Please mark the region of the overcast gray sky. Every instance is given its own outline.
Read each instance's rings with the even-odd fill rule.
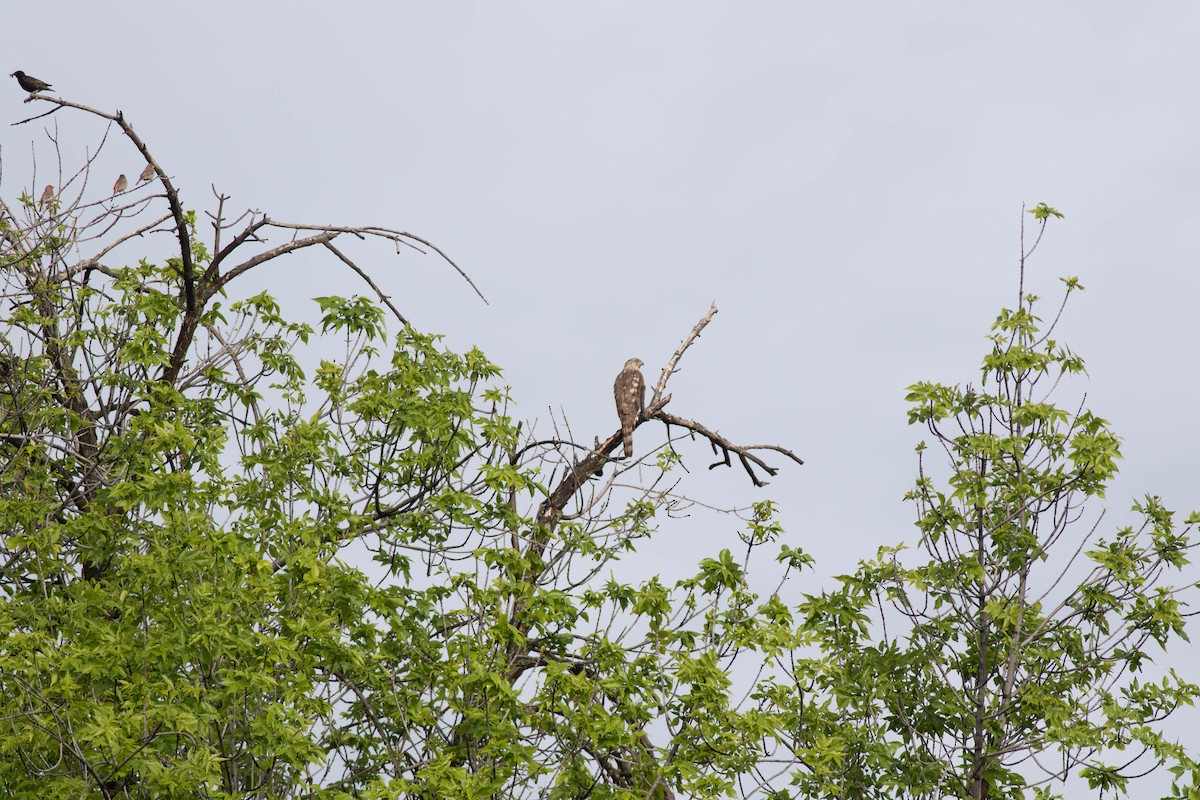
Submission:
[[[467,270],[492,303],[485,307],[453,273],[432,258],[395,257],[384,248],[358,252],[416,326],[445,333],[454,346],[478,345],[503,367],[524,417],[545,419],[551,406],[586,440],[616,430],[610,383],[627,356],[639,355],[650,380],[712,300],[721,310],[673,382],[673,410],[744,442],[772,441],[794,449],[809,463],[784,469],[767,490],[750,491],[742,474],[699,475],[694,485],[719,503],[774,496],[793,541],[818,557],[820,577],[846,571],[881,544],[913,539],[912,510],[900,501],[914,476],[913,448],[924,432],[905,425],[904,387],[918,380],[975,381],[987,331],[999,308],[1014,301],[1021,204],[1047,203],[1063,211],[1029,266],[1031,291],[1056,298],[1061,275],[1077,275],[1088,290],[1069,307],[1060,336],[1087,360],[1091,378],[1060,396],[1069,407],[1085,389],[1090,406],[1125,438],[1123,476],[1109,493],[1110,520],[1127,522],[1130,499],[1154,491],[1182,516],[1200,505],[1196,418],[1200,228],[1200,92],[1200,5],[1180,2],[1005,3],[897,2],[653,3],[67,3],[7,11],[4,74],[23,68],[74,100],[125,112],[194,208],[211,208],[210,185],[280,220],[398,226],[438,243]],[[349,275],[327,260],[299,255],[257,276],[297,313],[314,314],[306,298],[354,287]],[[670,529],[650,558],[735,545],[732,524],[711,521]],[[8,197],[37,130],[29,125],[0,130]],[[132,149],[120,142],[107,153],[113,172],[141,170]],[[58,123],[77,152],[95,142],[60,113]],[[15,81],[4,88],[10,120],[28,112]],[[691,466],[703,474],[707,454],[697,447]]]

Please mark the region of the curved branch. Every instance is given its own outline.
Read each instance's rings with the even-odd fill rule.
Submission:
[[[195,312],[194,275],[194,267],[192,250],[184,211],[179,199],[179,194],[164,171],[157,165],[144,141],[139,137],[119,110],[114,113],[109,113],[102,110],[56,97],[38,95],[35,99],[46,101],[61,107],[74,108],[116,123],[144,157],[148,165],[153,166],[163,184],[170,209],[175,222],[177,237],[179,241],[182,272],[184,283],[187,310],[189,314]]]
[[[456,270],[486,304],[490,303],[466,272],[439,247],[424,239],[408,232],[377,226],[354,227],[294,224],[271,221],[272,227],[302,231],[320,231],[352,234],[362,239],[372,236],[392,241],[398,246],[406,246],[423,253],[425,252],[411,242],[417,242],[433,251]]]

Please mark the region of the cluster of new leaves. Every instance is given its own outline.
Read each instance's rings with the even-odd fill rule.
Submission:
[[[862,722],[831,738],[831,752],[845,772],[836,788],[800,781],[808,793],[871,797],[1030,797],[1055,797],[1068,775],[1078,774],[1103,796],[1125,796],[1130,778],[1167,763],[1178,779],[1172,797],[1194,796],[1197,771],[1191,758],[1156,725],[1178,707],[1194,704],[1200,688],[1172,672],[1142,677],[1153,653],[1186,638],[1178,581],[1192,545],[1188,536],[1200,518],[1193,514],[1181,528],[1154,496],[1134,505],[1139,522],[1107,536],[1098,535],[1102,514],[1089,507],[1116,474],[1120,442],[1107,423],[1082,406],[1073,412],[1056,406],[1050,397],[1063,377],[1083,372],[1083,361],[1055,339],[1033,312],[1037,298],[1022,291],[1017,309],[1003,311],[995,322],[979,388],[920,383],[909,388],[910,422],[927,426],[935,447],[920,446],[920,476],[907,497],[917,508],[916,524],[927,560],[907,558],[900,547],[888,547],[842,582],[841,589],[810,598],[805,609],[809,626],[831,659],[814,665],[808,680],[834,698],[842,713]],[[944,456],[944,467],[930,467],[927,456],[932,449]],[[1067,278],[1066,295],[1081,286]]]

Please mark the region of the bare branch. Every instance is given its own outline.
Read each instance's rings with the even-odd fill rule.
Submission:
[[[659,381],[656,386],[650,402],[651,407],[657,405],[664,391],[669,378],[676,372],[677,365],[684,353],[699,336],[701,332],[709,323],[718,310],[714,302],[708,311],[693,328],[677,349],[663,370]]]
[[[19,120],[10,124],[10,126],[15,126],[25,124],[37,120],[55,113],[60,110],[60,107],[55,107],[45,112],[26,119]],[[35,99],[39,99],[54,100],[54,98],[50,98],[37,95],[31,95],[22,102],[27,103]]]
[[[272,221],[272,227],[305,231],[321,231],[352,234],[362,239],[372,236],[389,240],[400,246],[405,246],[423,252],[425,252],[411,243],[416,242],[433,251],[456,270],[486,304],[490,303],[465,271],[442,250],[431,242],[408,232],[377,226],[353,227],[292,224]]]

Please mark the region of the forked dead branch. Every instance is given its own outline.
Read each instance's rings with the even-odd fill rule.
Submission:
[[[663,422],[667,427],[667,440],[671,442],[671,427],[683,428],[693,438],[698,436],[708,441],[714,452],[722,458],[708,468],[731,465],[730,455],[735,454],[755,486],[764,486],[765,482],[756,473],[755,466],[771,477],[777,474],[779,468],[770,466],[759,456],[757,451],[769,450],[783,455],[797,464],[803,465],[803,460],[788,449],[775,445],[739,445],[696,421],[668,413],[664,409],[672,401],[672,395],[666,393],[668,381],[678,370],[678,366],[685,353],[695,342],[718,311],[715,302],[683,340],[663,369],[650,401],[634,426],[655,420]],[[569,467],[566,475],[558,482],[540,507],[538,514],[538,523],[551,530],[562,519],[566,506],[581,488],[607,465],[614,462],[612,455],[622,444],[622,432],[618,430]]]

